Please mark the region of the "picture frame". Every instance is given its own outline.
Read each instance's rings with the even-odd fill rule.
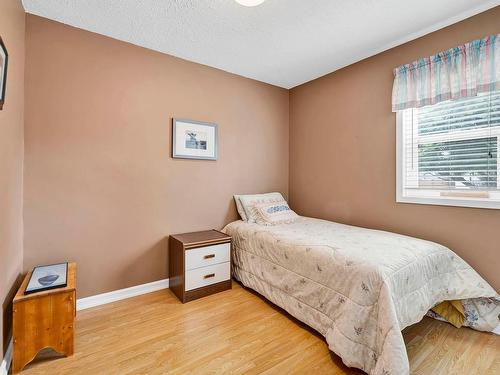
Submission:
[[[191,120],[185,119],[173,118],[172,125],[172,158],[206,160],[218,160],[218,128],[217,124],[208,122]]]
[[[4,43],[0,36],[0,110],[2,110],[5,101],[6,87],[7,74],[8,62],[8,53]]]
[[[67,262],[65,263],[59,263],[35,267],[33,270],[24,292],[25,295],[58,288],[63,288],[67,286],[68,264]]]

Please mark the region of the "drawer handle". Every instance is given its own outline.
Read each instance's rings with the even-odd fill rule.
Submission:
[[[206,279],[210,278],[215,277],[215,273],[210,274],[206,275],[205,274],[204,279]]]
[[[204,259],[208,259],[216,257],[215,256],[215,254],[209,254],[207,255],[206,256],[205,254]]]

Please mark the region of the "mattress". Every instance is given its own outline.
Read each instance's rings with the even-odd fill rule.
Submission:
[[[347,366],[359,368],[370,374],[409,374],[409,363],[401,330],[421,320],[431,308],[442,301],[459,299],[469,301],[467,324],[477,330],[492,331],[499,325],[500,296],[484,279],[463,260],[449,249],[436,243],[391,233],[350,226],[312,218],[301,217],[293,223],[274,226],[264,226],[238,221],[226,226],[223,231],[233,237],[233,275],[246,286],[253,289],[323,335],[332,351],[339,355]]]

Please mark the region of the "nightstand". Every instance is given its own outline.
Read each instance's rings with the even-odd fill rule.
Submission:
[[[172,291],[183,303],[225,290],[231,289],[231,237],[216,230],[205,231],[171,235],[169,239],[169,284]]]

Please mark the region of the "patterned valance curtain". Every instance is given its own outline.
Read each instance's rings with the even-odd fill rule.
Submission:
[[[480,92],[500,90],[500,33],[465,44],[413,62],[394,69],[395,80],[393,85],[392,102],[392,108],[393,112],[409,108],[416,108],[452,99],[475,96]]]

